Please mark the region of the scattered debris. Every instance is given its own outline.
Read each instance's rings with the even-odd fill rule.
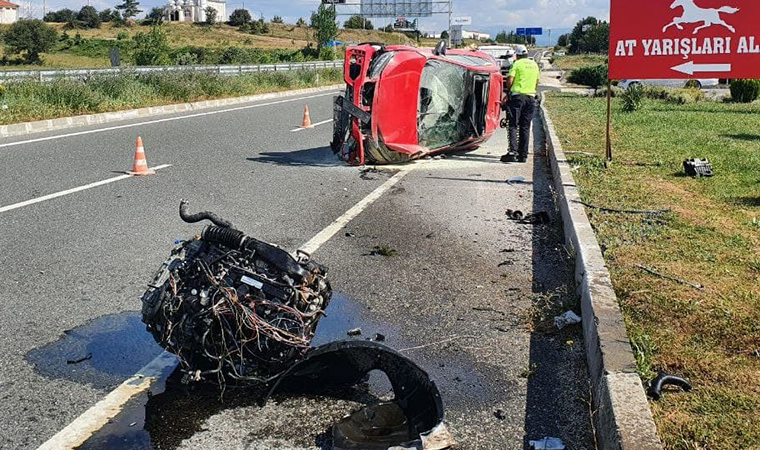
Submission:
[[[375,333],[375,334],[372,339],[373,341],[378,342],[384,342],[386,339],[385,335],[384,335],[380,333]]]
[[[651,269],[639,264],[636,264],[636,267],[652,275],[678,283],[686,285],[698,290],[704,290],[704,286],[700,284],[697,284],[667,275],[661,274]]]
[[[505,420],[507,417],[505,413],[502,409],[498,409],[494,412],[494,416],[498,419],[501,420]]]
[[[515,249],[511,248],[507,249],[503,249],[499,252],[502,253],[511,253],[516,251]]]
[[[356,235],[352,232],[346,232],[345,235],[347,237],[356,237]]]
[[[668,374],[664,372],[660,372],[654,380],[649,383],[648,395],[654,400],[659,400],[662,395],[662,388],[667,385],[672,385],[680,387],[686,392],[691,391],[692,385],[685,379],[674,375]]]
[[[350,336],[357,336],[362,334],[362,332],[361,328],[357,328],[351,329],[347,331],[347,335]]]
[[[426,235],[426,238],[430,239],[436,236],[436,232],[430,232],[430,233]]]
[[[562,440],[558,438],[552,437],[546,437],[538,441],[534,440],[529,441],[529,445],[535,450],[564,450],[566,447]]]
[[[583,320],[571,310],[569,310],[563,314],[554,318],[554,323],[557,328],[561,330],[562,329],[569,325],[579,323]]]
[[[378,255],[390,257],[397,255],[397,250],[391,248],[385,245],[381,245],[373,247],[373,250],[369,254],[373,256]]]
[[[158,343],[168,351],[178,355],[183,372],[192,380],[214,379],[222,385],[226,378],[249,382],[264,382],[284,371],[310,348],[310,342],[332,294],[326,268],[310,260],[309,255],[301,252],[297,258],[279,247],[255,239],[233,228],[231,223],[207,212],[191,215],[187,213],[187,202],[180,203],[180,217],[189,224],[208,219],[215,224],[206,227],[199,236],[181,243],[159,269],[142,298],[143,321]]]
[[[711,164],[708,159],[695,159],[688,159],[683,162],[684,170],[687,176],[695,177],[710,177],[714,176],[713,170]]]
[[[296,363],[276,382],[263,402],[277,392],[284,390],[300,392],[339,386],[352,386],[364,380],[371,371],[378,370],[386,374],[394,391],[394,399],[369,405],[343,418],[332,427],[333,449],[359,449],[376,450],[392,448],[428,448],[441,450],[454,445],[453,439],[443,423],[444,412],[440,394],[437,387],[425,371],[412,361],[396,351],[378,343],[366,341],[341,341],[328,344],[312,349],[303,360]]]
[[[517,184],[525,182],[525,177],[523,176],[516,176],[506,180],[507,183],[509,184],[513,184],[513,183]]]
[[[510,260],[506,260],[496,266],[499,267],[514,265],[514,261]]]
[[[67,364],[78,364],[88,360],[92,359],[93,356],[92,353],[88,353],[87,355],[81,358],[72,360],[67,360]]]
[[[515,210],[507,209],[506,214],[510,219],[515,220],[522,220],[524,216],[523,212],[519,210]]]
[[[534,224],[545,225],[551,223],[551,218],[549,214],[545,211],[541,211],[534,213],[526,215],[520,210],[515,210],[507,209],[506,214],[510,219],[518,222],[522,224]]]
[[[580,201],[576,201],[579,203],[589,208],[598,210],[603,212],[616,213],[630,214],[649,215],[656,215],[667,214],[673,211],[670,209],[642,210],[629,210],[617,209],[606,207],[599,206]]]

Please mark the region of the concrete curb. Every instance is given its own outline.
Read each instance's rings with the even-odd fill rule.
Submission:
[[[552,122],[544,105],[545,96],[542,92],[541,114],[559,207],[562,215],[566,243],[574,253],[576,261],[576,279],[581,297],[583,325],[587,359],[593,391],[594,420],[599,448],[603,450],[663,450],[642,384],[636,370],[635,360],[609,273],[596,237],[580,200],[579,192]]]
[[[0,138],[18,136],[42,132],[66,129],[98,124],[102,124],[161,115],[193,111],[212,108],[293,96],[318,93],[343,88],[345,84],[337,84],[323,87],[284,91],[248,96],[227,98],[189,103],[173,104],[169,105],[85,115],[21,123],[0,126]]]

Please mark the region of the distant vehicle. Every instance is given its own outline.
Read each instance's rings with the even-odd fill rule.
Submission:
[[[663,79],[643,80],[634,79],[630,80],[620,80],[618,86],[623,89],[626,89],[630,86],[635,85],[648,85],[668,87],[676,88],[691,87],[701,89],[707,87],[717,86],[719,83],[719,79]]]
[[[506,81],[508,72],[516,59],[514,47],[508,46],[489,45],[491,46],[482,46],[478,48],[478,50],[491,56],[501,65],[501,71]]]
[[[444,41],[433,49],[424,49],[405,46],[388,46],[372,43],[349,47],[346,52],[344,67],[344,78],[347,85],[345,95],[336,97],[334,105],[334,133],[331,145],[333,151],[351,164],[375,164],[400,163],[443,152],[472,150],[490,138],[499,126],[503,78],[498,64],[486,54],[478,51],[446,48]]]

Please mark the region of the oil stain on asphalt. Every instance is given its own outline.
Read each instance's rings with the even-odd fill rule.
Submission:
[[[79,450],[114,449],[139,449],[152,450],[177,448],[183,441],[204,430],[207,419],[225,410],[235,408],[256,407],[265,393],[264,389],[228,386],[223,393],[213,384],[182,384],[182,371],[176,368],[168,377],[156,381],[150,390],[130,400],[120,413],[81,446]],[[66,331],[59,340],[28,353],[25,358],[43,375],[50,378],[69,380],[107,390],[112,389],[160,354],[162,350],[145,329],[137,311],[99,317],[78,328]],[[372,313],[341,293],[335,293],[324,317],[320,322],[312,344],[316,346],[338,340],[375,338],[378,333],[385,338],[383,343],[392,348],[407,348],[415,345],[402,340],[400,331],[392,325],[375,322],[367,318]],[[480,382],[472,362],[463,361],[452,364],[424,358],[424,352],[414,352],[413,359],[428,369],[439,385],[455,378],[466,399],[487,398],[489,389]],[[393,393],[387,377],[380,372],[372,372],[366,383],[334,394],[336,398],[354,397],[363,404],[369,398],[386,398]],[[346,331],[361,328],[363,334],[350,337]]]

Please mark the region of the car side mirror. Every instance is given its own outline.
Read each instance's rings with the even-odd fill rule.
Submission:
[[[433,53],[434,55],[439,56],[445,56],[446,54],[447,48],[447,44],[445,40],[441,40],[435,47]]]

